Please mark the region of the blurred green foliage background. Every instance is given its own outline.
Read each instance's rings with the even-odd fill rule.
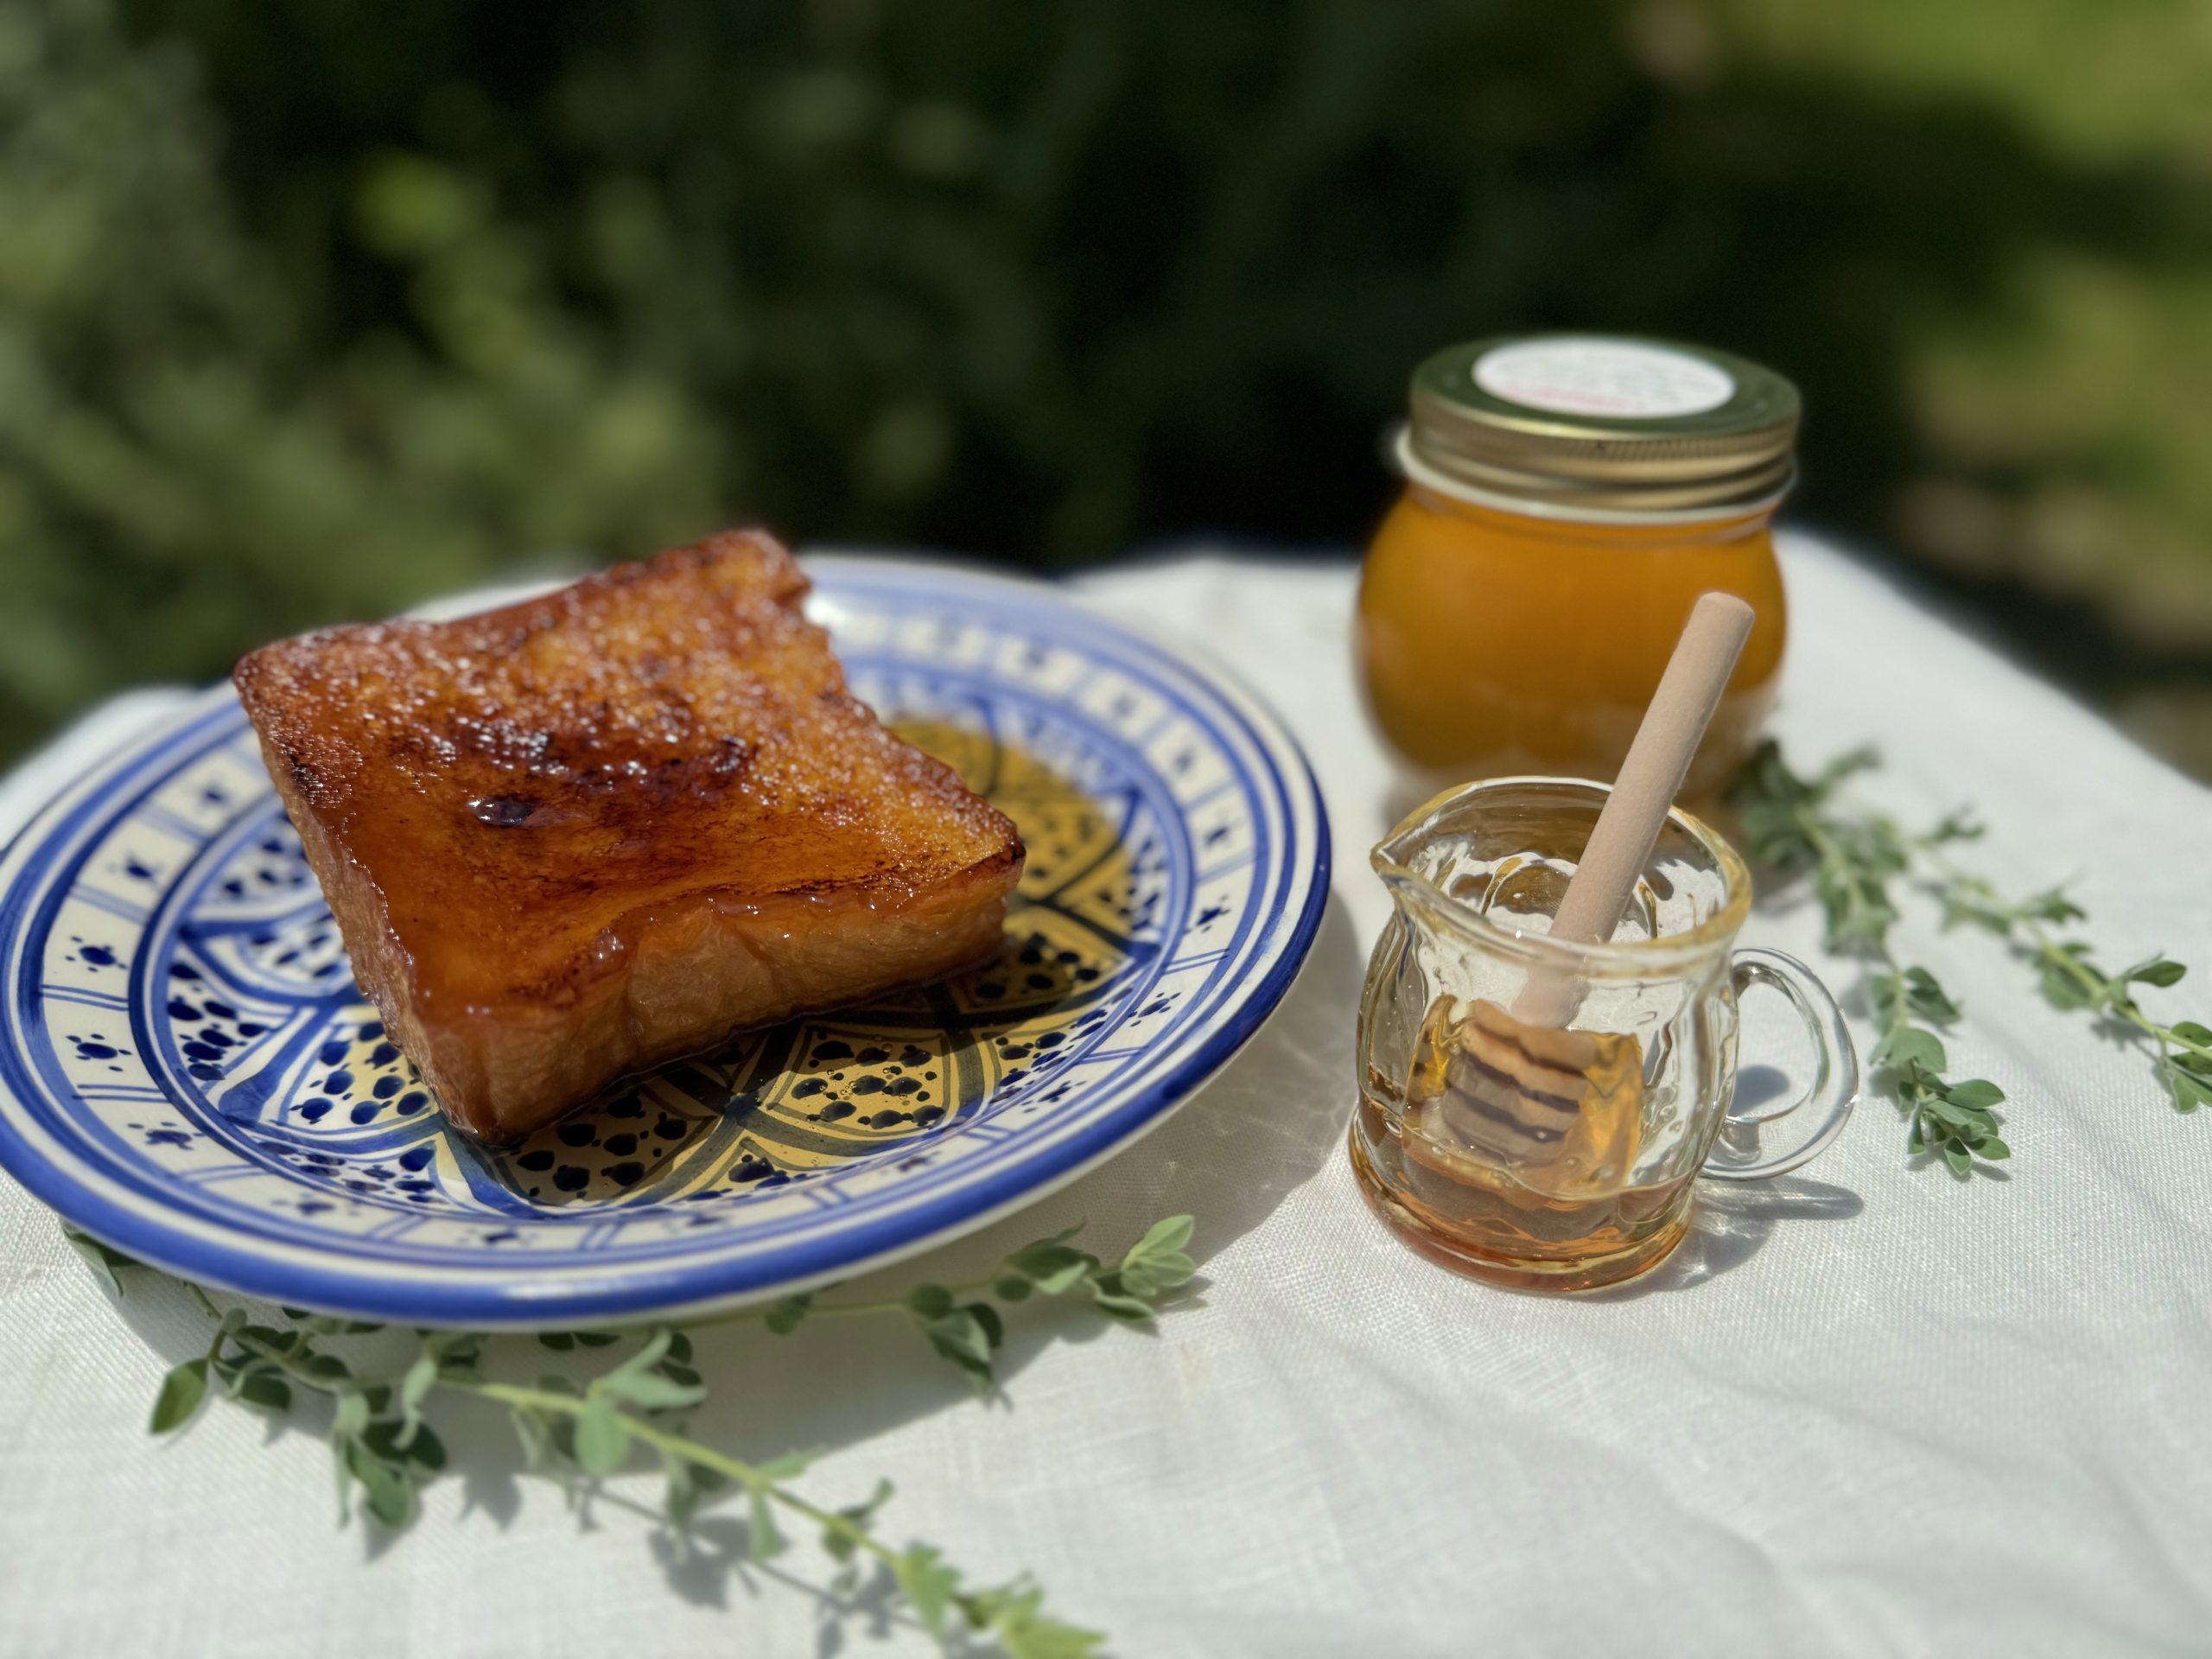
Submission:
[[[1064,7],[1004,0],[0,0],[0,756],[118,683],[215,674],[252,643],[319,621],[379,613],[547,556],[599,561],[754,518],[797,540],[892,540],[1057,567],[1191,529],[1339,544],[1363,537],[1389,491],[1376,445],[1420,356],[1475,333],[1551,326],[1644,331],[1719,343],[1774,363],[1803,385],[1810,414],[1800,512],[1910,559],[2152,741],[2212,776],[2212,11],[2187,0],[1155,0]]]

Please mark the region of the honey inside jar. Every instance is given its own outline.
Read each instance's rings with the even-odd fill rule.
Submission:
[[[1757,620],[1683,791],[1692,800],[1718,793],[1753,747],[1777,690],[1787,626],[1770,526],[1790,475],[1799,404],[1787,380],[1737,358],[1646,342],[1545,338],[1459,346],[1425,362],[1414,377],[1411,422],[1397,444],[1407,486],[1370,544],[1363,574],[1357,639],[1370,708],[1384,736],[1416,768],[1456,779],[1538,774],[1613,779],[1693,603],[1705,591],[1732,592],[1752,606]]]

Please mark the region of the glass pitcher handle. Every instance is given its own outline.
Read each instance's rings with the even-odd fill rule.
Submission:
[[[1783,993],[1802,1018],[1815,1053],[1815,1076],[1805,1093],[1786,1103],[1738,1110],[1732,1100],[1702,1173],[1715,1179],[1751,1181],[1781,1174],[1809,1160],[1834,1140],[1848,1118],[1859,1085],[1856,1051],[1834,998],[1813,974],[1796,959],[1770,949],[1750,947],[1738,950],[1731,963],[1732,985],[1738,1002],[1747,989],[1762,985]],[[1770,1144],[1766,1126],[1789,1119],[1785,1146]]]

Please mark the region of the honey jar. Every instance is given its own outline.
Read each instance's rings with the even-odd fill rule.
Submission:
[[[1756,622],[1682,791],[1689,800],[1717,794],[1751,750],[1775,696],[1787,627],[1783,593],[1770,535],[1771,518],[1791,483],[1801,399],[1783,376],[1731,353],[1650,340],[1584,335],[1491,339],[1453,346],[1423,361],[1412,378],[1409,418],[1394,442],[1405,486],[1368,549],[1360,591],[1357,641],[1370,710],[1387,739],[1417,769],[1452,782],[1531,774],[1612,780],[1694,602],[1710,589],[1736,594],[1754,607]]]

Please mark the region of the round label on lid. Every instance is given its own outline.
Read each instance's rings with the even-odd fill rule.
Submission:
[[[1634,342],[1594,339],[1550,339],[1502,346],[1484,354],[1473,364],[1472,377],[1479,389],[1497,398],[1535,410],[1628,419],[1656,419],[1702,414],[1726,404],[1736,393],[1736,380],[1721,367],[1682,353]]]

